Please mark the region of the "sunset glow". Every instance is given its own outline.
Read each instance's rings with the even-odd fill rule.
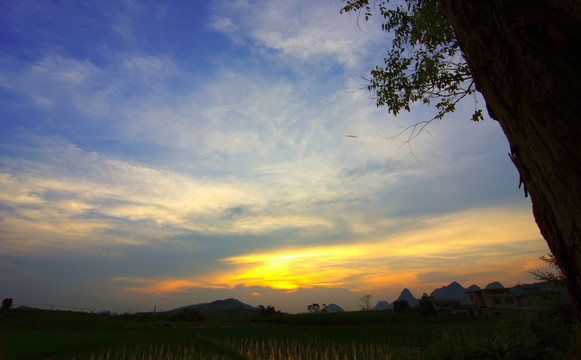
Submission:
[[[528,271],[544,266],[537,258],[549,252],[532,216],[530,199],[523,195],[504,134],[497,123],[489,119],[476,123],[468,121],[474,108],[484,103],[479,96],[459,102],[457,112],[431,124],[427,130],[408,144],[404,128],[433,117],[434,110],[418,103],[396,118],[371,103],[360,78],[385,55],[385,34],[373,20],[362,29],[357,19],[339,13],[341,2],[286,1],[178,1],[52,2],[37,0],[4,0],[0,6],[0,169],[0,288],[4,297],[14,299],[15,306],[35,304],[95,310],[171,308],[232,297],[254,306],[270,304],[286,312],[304,311],[306,303],[334,303],[355,311],[361,294],[371,294],[374,300],[393,301],[405,286],[417,296],[454,281],[482,286],[497,280],[507,286],[534,281]]]

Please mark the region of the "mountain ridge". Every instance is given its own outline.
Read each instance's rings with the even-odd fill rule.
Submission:
[[[483,289],[505,289],[501,282],[495,281],[488,284],[483,288],[473,284],[466,288],[465,288],[456,281],[454,281],[449,284],[433,290],[429,296],[430,296],[437,300],[454,300],[458,301],[462,304],[467,304],[466,292],[475,291],[479,291]],[[371,310],[378,310],[376,311],[393,309],[393,303],[398,300],[406,300],[411,307],[417,306],[420,298],[415,298],[411,292],[405,287],[397,299],[390,303],[385,300],[378,301],[376,306]],[[549,285],[543,282],[536,282],[538,283],[526,284],[521,284],[508,288],[511,292],[518,293],[522,293],[525,289],[533,287],[543,289]]]
[[[172,310],[166,311],[163,313],[174,313],[189,309],[198,311],[202,316],[211,317],[239,317],[255,315],[258,313],[257,308],[233,298],[229,298],[222,300],[217,300],[207,303],[201,303],[183,306]],[[449,284],[435,289],[428,295],[437,300],[455,300],[463,304],[467,304],[466,292],[473,291],[478,291],[482,289],[478,285],[473,284],[466,288],[456,281],[454,281]],[[402,300],[407,301],[411,308],[419,305],[419,298],[416,298],[408,288],[404,288],[396,300],[390,303],[385,300],[380,300],[371,310],[379,311],[393,309],[393,305],[395,301]],[[517,293],[522,293],[525,289],[533,287],[544,289],[548,285],[542,282],[529,284],[520,284],[510,288],[510,291]],[[328,312],[340,312],[345,311],[338,304],[330,304],[326,307]],[[500,282],[496,281],[486,285],[485,289],[503,289],[504,287]]]
[[[258,314],[258,312],[256,308],[233,298],[230,298],[222,300],[216,300],[209,303],[202,303],[183,306],[163,313],[176,313],[185,310],[194,310],[198,312],[203,316],[210,317],[240,317]]]

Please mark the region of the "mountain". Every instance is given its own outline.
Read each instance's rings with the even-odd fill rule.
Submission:
[[[388,310],[393,309],[393,305],[389,303],[386,301],[379,301],[376,306],[371,309],[375,311]]]
[[[474,284],[473,284],[466,289],[467,293],[469,291],[480,291],[481,289],[480,287]]]
[[[345,310],[336,304],[330,304],[326,306],[326,309],[328,313],[343,312]]]
[[[434,290],[430,295],[434,297],[434,299],[443,300],[456,300],[463,304],[467,303],[466,293],[467,289],[466,289],[457,282],[454,281],[450,284]]]
[[[438,300],[456,300],[465,305],[467,302],[466,292],[482,290],[479,286],[472,284],[467,289],[455,281],[448,285],[436,289],[432,291],[431,296]],[[536,289],[543,290],[548,285],[545,283],[537,283],[533,284],[518,285],[510,288],[511,292],[517,293],[521,293],[529,289]],[[419,300],[415,298],[409,290],[406,287],[401,293],[397,300],[406,300],[412,308],[419,305]],[[374,310],[386,310],[393,309],[393,303],[389,304],[387,301],[379,301],[376,306],[371,309]],[[487,285],[484,289],[504,289],[504,286],[500,282],[496,281]]]
[[[404,300],[408,302],[409,306],[413,308],[419,305],[419,300],[414,297],[410,291],[406,287],[401,293],[397,300],[396,301]]]
[[[504,289],[504,286],[499,282],[493,282],[489,284],[484,288],[487,289]]]
[[[256,308],[247,304],[243,303],[236,299],[230,298],[223,300],[217,300],[210,303],[203,303],[185,306],[168,311],[165,313],[175,313],[187,309],[197,310],[202,316],[211,317],[243,317],[257,314]]]

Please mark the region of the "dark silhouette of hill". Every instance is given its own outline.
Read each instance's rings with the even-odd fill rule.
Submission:
[[[487,289],[504,289],[504,286],[499,282],[493,282],[489,284],[484,288]]]
[[[406,300],[410,307],[415,307],[419,305],[419,300],[413,296],[413,295],[409,289],[405,288],[404,288],[399,296],[396,301]]]
[[[188,309],[197,311],[200,314],[205,317],[244,317],[256,315],[258,312],[255,307],[241,302],[236,299],[230,298],[223,300],[217,300],[210,303],[203,303],[192,305],[188,305],[165,312],[170,314],[179,312]]]
[[[397,299],[393,302],[389,303],[386,301],[380,301],[370,310],[378,311],[385,310],[389,310],[393,309],[395,301],[400,301],[403,300],[407,302],[410,307],[415,307],[419,305],[419,299],[415,298],[409,289],[404,288]]]
[[[466,294],[465,296],[466,289],[457,282],[455,281],[448,285],[436,289],[429,295],[434,297],[434,299],[443,299],[456,300],[462,303],[466,303]]]
[[[478,291],[482,289],[478,286],[474,284],[470,286],[466,289],[467,293],[469,291]]]
[[[341,312],[345,312],[343,311],[345,310],[336,304],[332,303],[333,304],[328,304],[326,307],[326,311],[329,313]]]
[[[430,296],[438,300],[454,300],[458,301],[462,304],[467,304],[467,299],[466,292],[482,290],[479,286],[472,284],[467,289],[455,281],[447,285],[433,290]],[[511,288],[510,291],[518,294],[523,292],[527,289],[535,289],[542,290],[551,285],[543,281],[542,283],[527,284],[517,285]],[[396,300],[403,300],[407,301],[411,308],[419,305],[419,300],[414,297],[410,291],[406,287]],[[386,301],[379,301],[376,306],[371,309],[374,310],[388,310],[393,309],[393,304]],[[504,286],[500,282],[496,281],[486,285],[485,289],[504,289]]]
[[[376,305],[376,306],[371,309],[373,310],[380,311],[384,310],[388,310],[393,309],[393,304],[389,303],[386,301],[379,301]]]
[[[186,305],[163,313],[170,314],[177,313],[186,309],[194,310],[204,317],[214,318],[221,317],[250,317],[258,314],[258,309],[233,298],[222,300],[218,300],[208,303],[203,303],[192,305]],[[479,286],[472,284],[467,289],[455,281],[448,285],[433,290],[430,296],[438,300],[455,300],[463,304],[467,303],[466,292],[482,290]],[[381,311],[382,310],[391,310],[395,301],[406,300],[411,308],[419,306],[419,299],[414,296],[409,289],[404,288],[397,299],[390,303],[387,301],[379,301],[371,310]],[[535,283],[518,285],[510,288],[511,292],[521,293],[530,288],[542,290],[551,285],[547,283]],[[333,303],[326,306],[327,312],[343,312],[344,310],[338,305]],[[499,282],[496,281],[486,285],[485,289],[502,289],[505,287]]]

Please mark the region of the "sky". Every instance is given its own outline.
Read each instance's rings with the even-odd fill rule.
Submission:
[[[509,145],[498,123],[488,118],[475,124],[469,120],[474,109],[485,104],[479,96],[464,99],[457,112],[431,124],[410,143],[405,128],[434,116],[435,110],[420,104],[394,118],[385,108],[377,108],[365,87],[365,75],[383,59],[390,37],[374,22],[366,23],[355,14],[340,14],[341,0],[237,0],[195,1],[101,0],[87,1],[5,0],[0,3],[0,298],[14,298],[14,304],[71,310],[128,312],[161,310],[232,297],[253,306],[270,304],[285,312],[304,312],[311,303],[335,303],[347,310],[358,310],[362,294],[371,294],[371,302],[395,300],[404,287],[417,296],[456,281],[466,287],[499,281],[506,287],[535,281],[528,271],[544,267],[538,258],[549,251],[532,217],[530,201],[518,187],[519,175],[508,157]]]

